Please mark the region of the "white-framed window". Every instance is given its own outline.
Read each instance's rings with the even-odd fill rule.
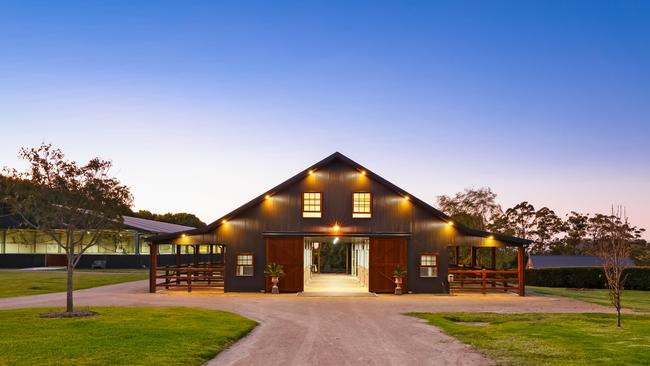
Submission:
[[[253,266],[254,262],[252,253],[238,253],[236,256],[236,276],[253,276],[254,272],[253,271]]]
[[[420,257],[420,277],[438,277],[438,254],[422,254]]]
[[[372,212],[372,194],[369,192],[353,192],[352,203],[353,205],[352,210],[352,218],[371,218]]]
[[[302,199],[302,212],[303,218],[322,218],[322,192],[303,192]]]

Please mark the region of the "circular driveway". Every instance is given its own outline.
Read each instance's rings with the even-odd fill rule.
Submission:
[[[413,312],[612,312],[609,308],[570,299],[535,295],[523,297],[510,294],[496,295],[385,295],[370,297],[301,297],[294,294],[221,294],[174,292],[147,294],[148,281],[133,282],[75,291],[75,306],[176,306],[199,307],[232,311],[258,321],[260,325],[249,335],[218,355],[209,365],[413,365],[488,365],[493,363],[480,353],[418,319],[403,314]],[[57,293],[24,297],[0,299],[0,308],[12,308],[46,306],[64,306],[65,294]]]

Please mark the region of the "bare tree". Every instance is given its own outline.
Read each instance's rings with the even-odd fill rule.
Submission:
[[[0,181],[3,203],[8,206],[11,213],[19,215],[26,226],[37,230],[50,238],[65,251],[67,258],[67,291],[66,312],[73,313],[73,272],[83,254],[103,237],[114,235],[115,231],[120,229],[123,221],[122,214],[128,211],[132,201],[130,190],[108,174],[113,164],[109,161],[94,158],[84,165],[80,165],[73,161],[66,160],[62,151],[46,144],[42,144],[37,148],[21,148],[19,156],[31,165],[25,172],[5,168]]]
[[[610,216],[598,214],[590,219],[590,230],[593,236],[596,251],[601,259],[604,272],[609,293],[610,300],[616,311],[617,317],[617,326],[621,327],[621,299],[625,280],[624,275],[624,271],[631,253],[631,247],[632,240],[639,237],[644,229],[639,229],[630,225],[623,209],[620,206],[615,213],[613,208]]]

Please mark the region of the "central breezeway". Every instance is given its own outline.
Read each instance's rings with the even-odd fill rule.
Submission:
[[[344,274],[320,274],[314,273],[305,285],[304,292],[299,295],[302,296],[375,296],[368,291],[368,288],[361,283],[358,278],[352,275]]]

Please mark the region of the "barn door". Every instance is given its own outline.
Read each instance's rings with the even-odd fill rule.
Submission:
[[[281,264],[286,275],[281,278],[278,285],[280,292],[303,292],[304,272],[303,264],[304,252],[303,237],[296,238],[270,238],[266,240],[266,264],[274,263]],[[270,278],[266,278],[266,287],[267,293],[271,291],[271,283]]]
[[[405,239],[382,239],[379,238],[370,240],[369,266],[370,275],[369,282],[369,292],[384,293],[394,292],[395,287],[394,280],[392,273],[396,266],[400,264],[403,268],[407,268],[407,258],[406,251],[407,245]],[[405,278],[402,287],[405,292],[407,289],[407,282]]]

